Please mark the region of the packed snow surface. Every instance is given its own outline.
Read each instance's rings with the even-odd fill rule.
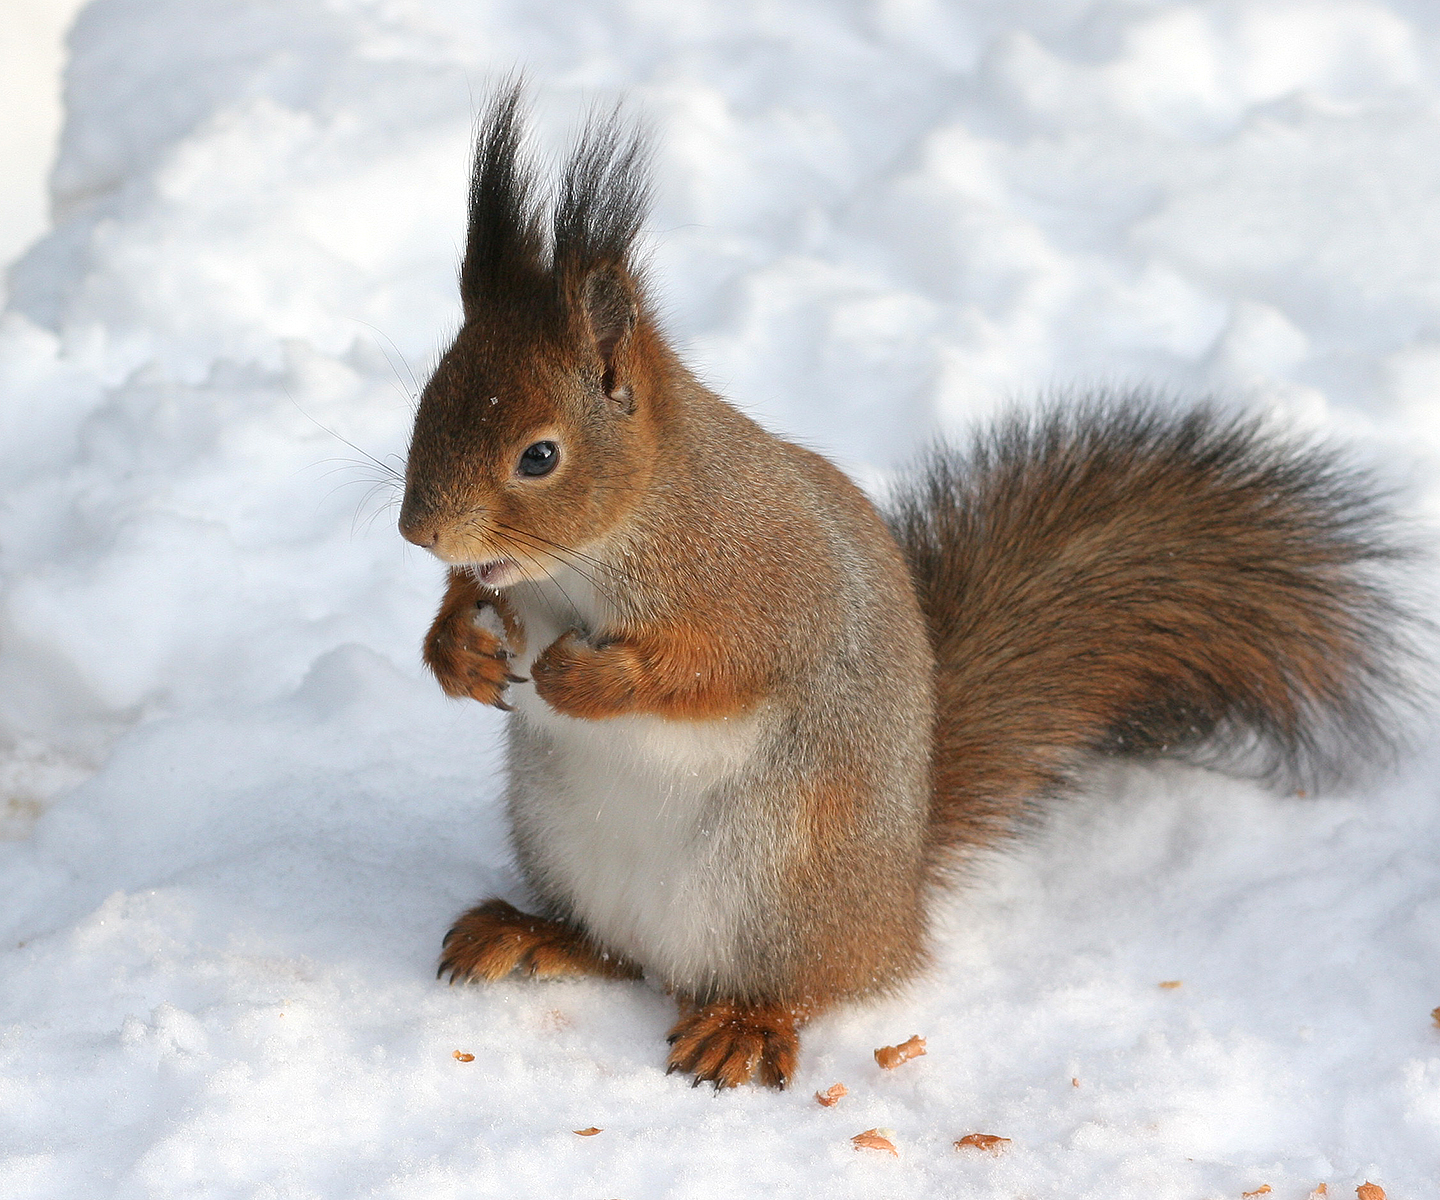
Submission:
[[[404,452],[413,394],[459,319],[455,280],[472,117],[490,85],[518,67],[532,78],[538,143],[557,153],[588,106],[623,96],[659,130],[658,203],[646,236],[668,327],[700,374],[771,427],[826,452],[876,490],[922,444],[1019,400],[1100,385],[1144,384],[1179,397],[1216,393],[1348,444],[1398,486],[1418,528],[1440,519],[1440,8],[1426,0],[684,0],[94,0],[71,32],[50,231],[11,267],[0,349],[0,1196],[21,1198],[706,1197],[1234,1198],[1268,1185],[1275,1200],[1380,1183],[1392,1200],[1435,1195],[1440,1158],[1440,810],[1430,729],[1395,769],[1323,797],[1297,797],[1181,767],[1116,772],[1022,843],[984,863],[942,910],[937,969],[904,996],[815,1021],[793,1089],[715,1094],[662,1071],[672,1002],[644,985],[588,982],[445,988],[433,976],[440,936],[458,910],[491,893],[522,901],[498,810],[500,713],[443,699],[417,659],[443,571],[395,535],[382,468]],[[873,1049],[925,1035],[927,1056],[882,1073]],[[899,1156],[853,1148],[851,1136],[888,1129]],[[1010,1138],[1000,1155],[952,1146],[970,1132]],[[1421,568],[1412,589],[1435,618],[1434,571]],[[850,1095],[829,1109],[811,1096],[838,1081]]]

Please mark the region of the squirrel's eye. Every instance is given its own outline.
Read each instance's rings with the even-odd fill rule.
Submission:
[[[524,476],[535,477],[546,475],[552,471],[557,464],[559,456],[558,447],[553,441],[539,441],[527,447],[521,455],[518,466],[519,473]]]

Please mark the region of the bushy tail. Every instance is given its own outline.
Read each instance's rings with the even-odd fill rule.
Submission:
[[[1096,754],[1244,754],[1260,773],[1297,781],[1331,776],[1392,746],[1394,700],[1404,694],[1408,619],[1377,579],[1376,568],[1401,556],[1382,500],[1368,476],[1345,466],[1332,450],[1274,438],[1256,420],[1227,417],[1205,407],[1177,413],[1135,398],[1009,418],[966,450],[938,449],[890,507],[889,522],[908,559],[939,663],[933,830],[937,863],[948,850],[987,844],[1013,829],[1033,803],[1064,791]]]

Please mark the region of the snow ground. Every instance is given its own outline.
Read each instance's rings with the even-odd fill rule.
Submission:
[[[652,254],[670,325],[692,361],[736,402],[878,486],[923,441],[1017,398],[1068,386],[1142,381],[1188,396],[1216,390],[1349,441],[1410,492],[1415,517],[1440,520],[1440,10],[1425,0],[796,0],[783,4],[722,0],[94,0],[72,31],[51,230],[12,268],[0,343],[0,1073],[0,1195],[19,1197],[717,1197],[1234,1198],[1268,1183],[1276,1200],[1380,1182],[1393,1200],[1432,1195],[1440,1178],[1440,824],[1432,730],[1399,769],[1341,794],[1303,800],[1182,768],[1121,773],[982,871],[947,907],[938,969],[904,998],[817,1021],[794,1090],[711,1095],[661,1071],[669,1002],[642,986],[590,983],[445,989],[431,975],[446,920],[478,896],[516,890],[496,809],[498,713],[445,701],[417,665],[441,570],[401,542],[355,446],[383,460],[404,450],[412,388],[458,319],[454,280],[472,110],[490,81],[521,64],[535,81],[539,137],[558,149],[587,103],[626,94],[664,133]],[[928,1056],[881,1074],[870,1051],[920,1032]],[[851,1134],[893,1128],[899,1157],[854,1151]],[[977,1130],[1013,1139],[999,1158],[951,1147]],[[810,1095],[839,1080],[851,1095],[825,1110]],[[1414,584],[1431,616],[1433,571]]]

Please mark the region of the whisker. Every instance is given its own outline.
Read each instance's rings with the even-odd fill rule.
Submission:
[[[340,441],[396,482],[403,484],[404,478],[402,473],[387,463],[379,459],[315,418],[301,407],[287,391],[287,397],[298,411],[320,429]],[[320,461],[334,461],[328,459]]]
[[[496,526],[509,532],[513,540],[518,539],[531,550],[552,559],[576,572],[609,601],[617,613],[623,610],[616,595],[603,585],[577,562],[571,560],[566,556],[573,553],[585,561],[584,556],[565,547],[526,530],[496,522]],[[481,524],[479,514],[472,514],[465,519],[467,526],[473,528]],[[546,549],[547,544],[555,549]],[[597,562],[596,566],[606,566]]]
[[[362,517],[366,508],[376,496],[382,494],[388,490],[390,494],[383,502],[372,509],[368,516],[364,516],[363,530],[368,533],[381,513],[391,510],[398,506],[399,501],[394,492],[393,484],[389,480],[374,481],[357,505],[352,516],[351,537],[356,536],[361,530]]]
[[[392,496],[374,509],[366,520],[363,529],[368,533],[382,514],[393,512],[399,508],[400,502],[398,497]]]
[[[556,609],[552,601],[538,581],[530,581],[535,583],[535,590],[549,611],[556,626],[563,627],[567,624],[566,620]],[[548,575],[541,564],[537,563],[533,557],[517,552],[517,556],[523,560],[527,560],[542,573]]]
[[[562,594],[573,612],[579,614],[580,610],[573,599],[558,579],[551,575],[549,580]]]
[[[407,397],[413,404],[417,401],[419,392],[422,390],[415,375],[403,353],[391,337],[382,330],[370,323],[358,318],[350,318],[370,329],[379,336],[385,339],[405,367],[406,371],[410,378],[411,390],[407,393]],[[403,387],[404,381],[396,370],[388,355],[382,347],[382,354],[386,357],[387,363],[396,377],[397,382]]]
[[[319,466],[332,461],[341,464],[321,473],[320,478],[326,478],[346,470],[364,472],[360,478],[349,481],[349,483],[376,482],[398,489],[402,486],[402,481],[387,474],[376,475],[372,464],[358,460],[334,459],[326,459],[312,465]]]
[[[493,527],[508,532],[511,541],[525,547],[531,553],[521,556],[548,575],[534,555],[539,554],[571,569],[606,599],[617,614],[625,610],[617,595],[599,581],[582,563],[608,572],[620,582],[628,583],[629,579],[625,572],[562,544],[528,530],[495,521]],[[462,528],[485,534],[487,523],[479,512],[466,514]],[[579,609],[560,583],[551,576],[551,580],[562,593],[573,608]]]
[[[369,485],[357,504],[352,515],[351,530],[352,539],[360,530],[360,523],[367,507],[378,493],[389,492],[390,496],[386,503],[371,513],[364,526],[368,531],[379,513],[398,503],[398,495],[403,485],[401,481],[389,472],[376,473],[376,464],[372,461],[367,461],[330,458],[315,464],[332,463],[340,464],[323,472],[320,477],[327,478],[346,471],[358,473],[358,477],[345,480],[330,489],[326,495],[326,501],[349,486]]]
[[[395,490],[396,485],[392,481],[370,477],[363,477],[343,481],[330,488],[326,495],[326,500],[349,487],[368,485],[365,500],[377,489],[386,489]],[[327,477],[337,472],[333,471],[327,473]]]
[[[589,583],[598,592],[606,598],[617,613],[623,611],[623,607],[620,603],[618,597],[602,584],[591,574],[578,564],[567,560],[564,556],[563,551],[549,550],[532,542],[527,543],[530,549],[547,556],[574,571]],[[522,539],[534,537],[523,531],[503,526],[511,531],[513,537]],[[558,588],[562,585],[552,578]],[[567,600],[572,599],[567,595]]]
[[[533,532],[496,521],[495,526],[516,534],[521,534],[573,556],[611,574],[621,581],[628,581],[628,577],[624,571],[575,549]]]

